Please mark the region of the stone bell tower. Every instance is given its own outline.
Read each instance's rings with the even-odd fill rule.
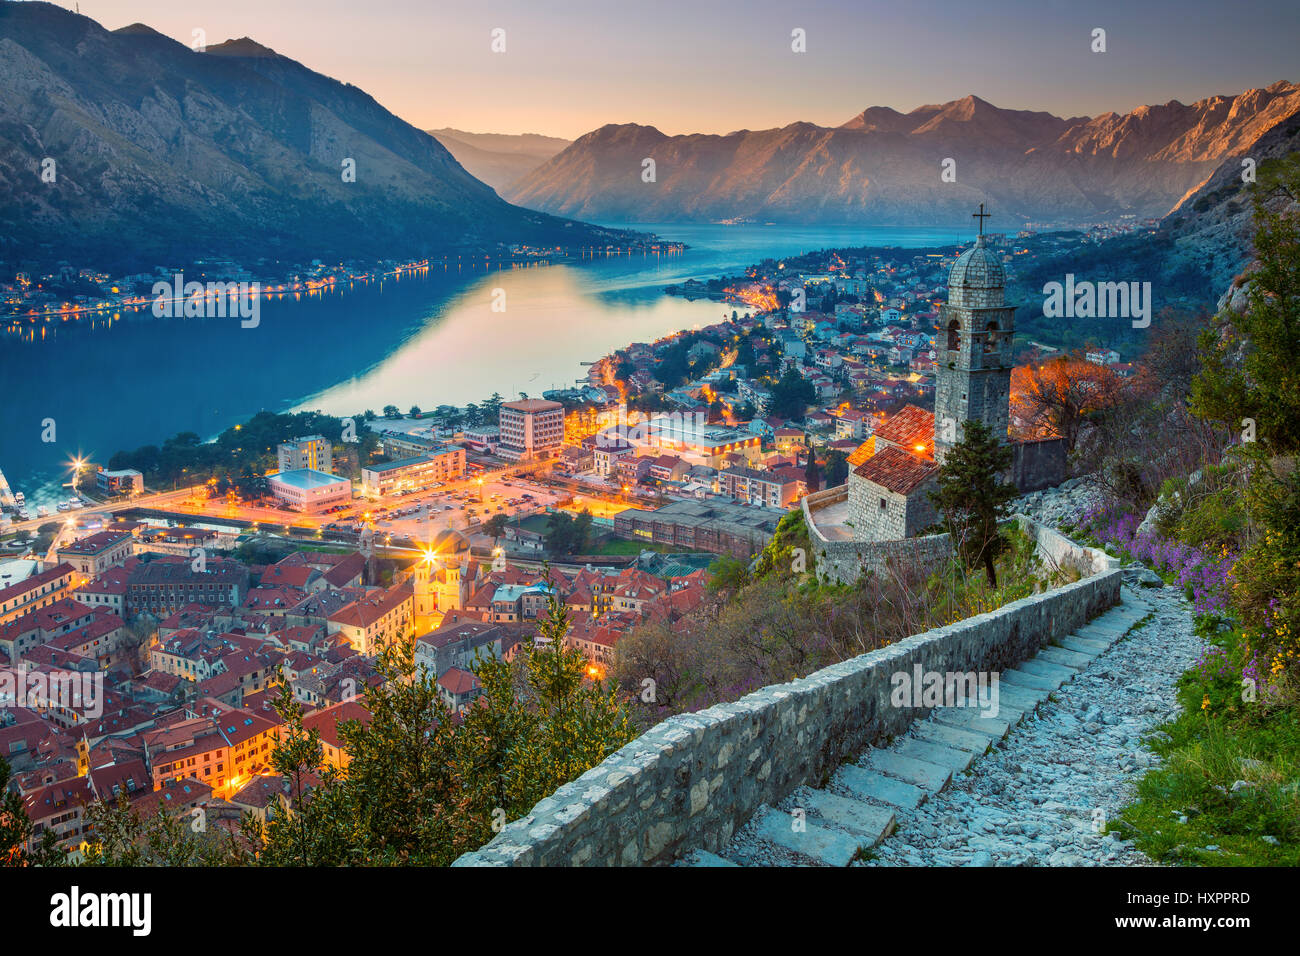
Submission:
[[[948,303],[941,308],[936,343],[935,457],[941,462],[947,450],[962,440],[964,422],[972,420],[985,421],[994,436],[1006,443],[1008,432],[1012,336],[1014,329],[1014,306],[1005,303],[1005,273],[1000,256],[987,247],[983,232],[984,206],[974,215],[981,223],[975,244],[960,255],[950,272]]]

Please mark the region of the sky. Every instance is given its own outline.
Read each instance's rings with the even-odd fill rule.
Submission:
[[[901,111],[974,94],[1000,107],[1089,116],[1178,99],[1184,102],[1300,78],[1300,1],[1230,2],[1223,0],[888,0],[363,0],[80,0],[80,11],[112,30],[139,21],[190,46],[195,29],[203,30],[209,45],[243,35],[374,96],[385,107],[420,128],[454,127],[475,132],[538,133],[573,138],[607,123],[642,123],[672,134],[770,128],[798,121],[838,126],[869,106],[887,105]],[[1105,29],[1105,52],[1092,52],[1093,30]],[[792,52],[793,30],[804,30],[806,52]],[[492,52],[492,31],[504,30],[505,52]]]

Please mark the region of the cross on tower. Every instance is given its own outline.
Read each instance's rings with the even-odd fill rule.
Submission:
[[[983,232],[984,219],[992,216],[984,212],[984,205],[982,202],[979,207],[979,212],[971,216],[979,220],[979,235],[982,236]]]

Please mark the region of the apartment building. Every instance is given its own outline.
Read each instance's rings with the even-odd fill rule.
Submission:
[[[190,560],[163,558],[140,564],[134,569],[128,582],[126,607],[129,615],[147,612],[159,617],[166,617],[191,604],[236,607],[240,605],[249,588],[250,572],[246,566],[234,560],[210,558],[205,562],[203,570],[196,570]]]
[[[134,536],[124,532],[102,531],[58,548],[57,555],[59,561],[69,563],[79,574],[82,582],[122,563],[133,553]]]
[[[63,562],[47,570],[39,572],[0,590],[0,624],[8,623],[35,609],[48,606],[66,597],[72,589],[75,570],[72,565]]]
[[[281,443],[277,449],[278,466],[281,473],[308,469],[332,475],[332,444],[321,435],[312,435]]]
[[[542,457],[549,457],[562,446],[564,433],[564,407],[561,403],[540,399],[527,399],[502,404],[499,413],[499,425],[500,437],[498,452],[501,456],[514,459],[530,459]]]
[[[464,476],[466,467],[466,453],[463,447],[448,445],[424,455],[366,467],[362,469],[362,494],[367,497],[380,497],[400,492],[425,490],[437,484],[456,480]]]

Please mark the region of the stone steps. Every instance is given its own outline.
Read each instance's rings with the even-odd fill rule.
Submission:
[[[796,803],[814,815],[817,821],[832,824],[861,838],[859,846],[867,848],[875,846],[894,831],[896,823],[895,813],[891,810],[822,790],[802,788],[796,792]]]
[[[1060,639],[1060,646],[1069,651],[1094,658],[1108,649],[1109,643],[1071,635]]]
[[[929,795],[925,791],[915,786],[854,764],[845,764],[838,769],[832,779],[833,784],[852,794],[854,798],[904,810],[916,809]]]
[[[882,774],[911,784],[923,790],[928,794],[937,793],[949,784],[952,773],[950,768],[888,750],[871,749],[865,759],[865,766]]]
[[[827,866],[846,867],[859,852],[863,838],[828,828],[806,820],[799,821],[794,815],[765,806],[760,812],[756,827],[757,835],[762,839]]]
[[[935,721],[918,721],[910,732],[920,740],[949,747],[953,749],[967,751],[976,756],[981,755],[987,751],[992,741],[992,737],[978,732],[949,726]]]
[[[976,754],[968,750],[961,750],[909,736],[897,741],[891,749],[894,753],[923,762],[927,762],[947,769],[953,773],[960,773],[966,771],[974,761]]]
[[[1037,656],[1036,657],[1022,662],[1018,665],[1018,669],[1030,674],[1057,681],[1057,686],[1073,678],[1077,672],[1077,669],[1054,663]]]
[[[1060,678],[1048,677],[1027,672],[1018,668],[1011,668],[1000,671],[1000,680],[1004,686],[1009,685],[1013,688],[1022,688],[1029,692],[1044,691],[1043,698],[1052,691],[1058,689],[1063,680]]]
[[[1070,668],[1077,672],[1086,668],[1093,658],[1087,654],[1071,651],[1062,647],[1053,646],[1049,645],[1038,652],[1037,659],[1042,660]]]
[[[998,716],[986,716],[984,711],[977,706],[936,708],[931,715],[932,722],[988,736],[992,742],[1004,738],[1009,731],[1011,724],[1008,719]]]
[[[758,838],[826,866],[844,866],[891,835],[898,825],[897,811],[905,815],[948,786],[954,773],[964,772],[1052,693],[1074,677],[1149,614],[1149,606],[1124,594],[1122,603],[1022,663],[999,673],[996,716],[988,716],[976,697],[932,710],[929,719],[917,721],[887,748],[871,748],[854,764],[842,764],[831,778],[831,784],[843,793],[800,787],[793,796],[793,804],[808,815],[796,825],[796,816],[764,805],[753,821]],[[700,851],[691,866],[735,866],[729,859]]]
[[[1003,711],[1019,711],[1014,718],[1010,716],[1005,717],[1012,725],[1019,722],[1020,713],[1031,711],[1047,697],[1047,691],[1003,681],[1000,674],[999,680],[998,703],[1000,715]],[[967,705],[971,708],[978,708],[979,702],[968,698]]]

